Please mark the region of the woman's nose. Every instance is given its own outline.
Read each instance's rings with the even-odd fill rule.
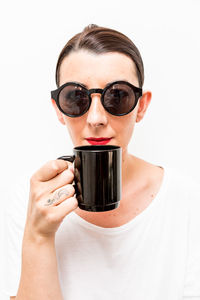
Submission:
[[[92,100],[91,103],[88,113],[87,118],[87,123],[92,126],[97,127],[95,126],[106,125],[107,123],[107,119],[106,112],[101,102],[101,98],[100,100],[101,95],[97,94],[92,94],[94,95],[91,95]]]

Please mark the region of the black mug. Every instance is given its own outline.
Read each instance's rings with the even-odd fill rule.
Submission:
[[[73,162],[74,162],[74,186],[79,208],[88,211],[97,212],[113,210],[118,207],[121,197],[122,184],[121,175],[121,149],[119,146],[109,145],[95,145],[91,146],[78,146],[73,149],[74,155],[72,156],[64,156],[57,158]]]

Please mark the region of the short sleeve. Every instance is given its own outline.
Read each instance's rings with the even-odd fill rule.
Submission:
[[[25,178],[23,179],[21,178],[19,182],[11,186],[3,188],[3,197],[4,201],[3,210],[4,211],[3,218],[3,256],[3,275],[2,286],[1,288],[3,293],[9,296],[16,296],[19,284],[21,271],[21,257],[22,243],[28,205],[29,193],[29,179]]]
[[[189,216],[188,239],[188,252],[186,268],[184,287],[184,293],[183,295],[185,300],[191,297],[195,297],[191,299],[200,299],[200,184],[192,184],[191,189],[190,198],[188,203],[189,207]]]

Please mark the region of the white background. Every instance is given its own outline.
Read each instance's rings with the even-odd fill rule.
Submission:
[[[71,154],[73,145],[65,128],[58,121],[50,101],[50,90],[56,89],[55,80],[55,68],[58,56],[65,43],[75,34],[82,31],[84,27],[91,23],[119,30],[132,39],[139,49],[143,58],[145,70],[145,79],[144,88],[152,91],[153,98],[147,113],[141,123],[137,123],[129,148],[129,152],[152,163],[163,166],[167,165],[175,167],[188,174],[196,180],[200,181],[199,171],[200,167],[200,98],[199,93],[200,71],[200,0],[176,1],[146,1],[142,0],[132,1],[88,1],[19,1],[5,1],[0,7],[0,81],[1,87],[0,96],[1,100],[0,119],[1,138],[0,173],[1,185],[12,187],[12,183],[17,181],[20,176],[29,176],[48,160],[56,158],[61,155]],[[1,206],[6,204],[6,199],[1,199]],[[0,299],[7,300],[4,296],[0,294]]]

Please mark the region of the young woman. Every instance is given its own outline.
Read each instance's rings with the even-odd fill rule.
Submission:
[[[200,300],[200,223],[197,211],[200,194],[199,188],[185,177],[171,169],[154,165],[139,158],[128,152],[128,145],[133,134],[135,123],[142,120],[151,101],[151,91],[142,91],[144,72],[142,59],[137,48],[131,40],[120,32],[107,28],[90,25],[67,42],[58,59],[56,71],[56,85],[61,91],[57,99],[55,96],[56,92],[52,92],[52,103],[59,120],[68,129],[74,146],[100,144],[117,145],[122,147],[122,197],[119,208],[105,212],[90,212],[79,209],[72,182],[74,178],[73,164],[62,160],[53,160],[45,164],[31,177],[29,202],[25,226],[19,226],[21,233],[23,229],[22,256],[13,249],[8,251],[12,262],[7,273],[7,293],[10,293],[11,299],[24,300],[76,300],[85,299],[89,300],[100,299],[175,300],[193,297]],[[14,246],[19,241],[14,224],[10,228],[9,240]],[[104,97],[98,92],[91,93],[91,104],[89,105],[86,89],[104,89]],[[16,274],[14,282],[9,283],[10,274]],[[126,89],[126,97],[118,92]],[[22,259],[21,269],[16,269]],[[109,106],[106,101],[109,97]],[[118,96],[112,97],[113,93]]]

